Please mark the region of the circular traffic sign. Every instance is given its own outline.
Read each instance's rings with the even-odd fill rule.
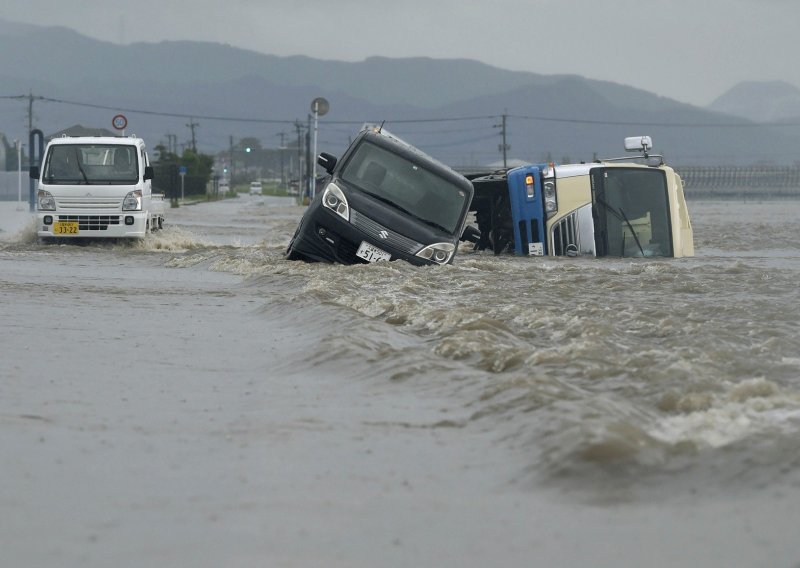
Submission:
[[[323,116],[328,112],[330,107],[329,102],[325,98],[321,97],[317,97],[312,101],[311,106],[311,111],[315,113],[318,116]]]
[[[120,130],[124,130],[127,125],[127,118],[121,114],[117,114],[112,119],[112,125],[115,129]]]

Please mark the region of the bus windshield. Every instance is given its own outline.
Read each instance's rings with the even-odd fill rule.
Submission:
[[[665,172],[657,169],[631,168],[595,168],[591,173],[596,256],[617,256],[621,257],[652,256],[673,257],[668,196]]]

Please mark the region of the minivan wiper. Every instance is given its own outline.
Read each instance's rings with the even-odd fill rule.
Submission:
[[[625,222],[635,241],[643,257],[645,256],[644,250],[640,243],[638,236],[628,218],[620,206],[619,212],[606,202],[596,196],[596,200],[609,210],[618,220]],[[624,255],[624,239],[623,241],[623,257]]]
[[[448,229],[432,220],[414,216],[418,219],[428,225],[440,230],[446,233],[452,233]]]
[[[408,215],[409,215],[418,219],[413,213],[399,205],[395,202],[387,198],[382,196],[362,189],[363,192],[380,201],[392,206],[393,207]]]
[[[389,199],[371,192],[361,189],[366,193],[372,197],[389,205],[395,208],[419,221],[449,234],[452,232],[447,229],[434,221],[421,217],[406,209]]]

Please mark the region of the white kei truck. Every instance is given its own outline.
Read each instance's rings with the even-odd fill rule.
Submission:
[[[50,140],[46,147],[41,167],[31,166],[30,177],[37,180],[36,221],[38,238],[43,241],[59,238],[143,238],[148,233],[164,227],[165,203],[163,194],[153,194],[151,188],[153,172],[143,139],[134,137],[72,137],[64,136]]]

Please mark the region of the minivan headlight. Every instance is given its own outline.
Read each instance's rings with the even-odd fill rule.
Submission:
[[[324,192],[322,198],[322,202],[323,206],[335,212],[344,219],[349,222],[350,211],[348,202],[340,188],[333,183],[329,183]]]
[[[134,211],[141,210],[142,202],[142,194],[141,190],[135,190],[128,193],[123,200],[122,211]]]
[[[37,195],[38,201],[38,209],[41,211],[55,211],[55,200],[51,193],[45,190],[39,190]]]
[[[455,251],[455,245],[451,243],[446,243],[435,243],[425,247],[415,254],[418,256],[430,260],[438,264],[445,264],[449,262],[453,256]]]

